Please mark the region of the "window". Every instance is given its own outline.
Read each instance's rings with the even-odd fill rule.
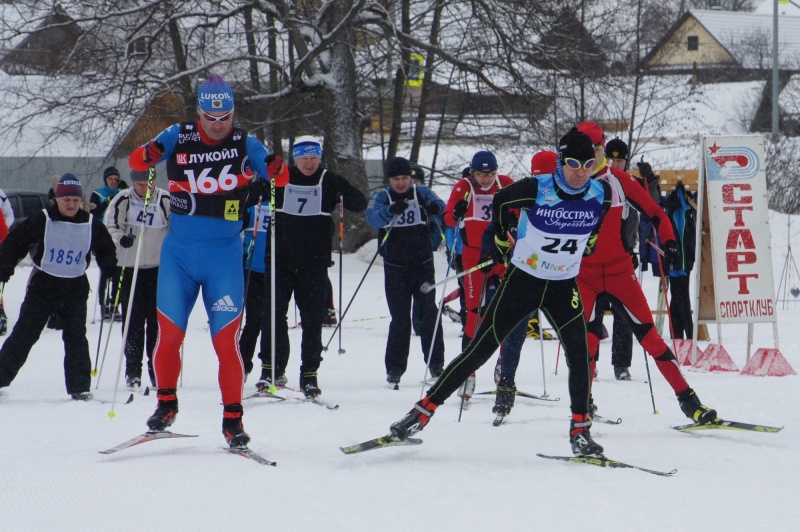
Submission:
[[[131,59],[142,59],[147,57],[150,53],[151,37],[147,36],[141,36],[128,43],[127,50],[127,57]]]
[[[687,43],[688,51],[697,51],[699,48],[699,41],[698,36],[688,36],[688,41]]]

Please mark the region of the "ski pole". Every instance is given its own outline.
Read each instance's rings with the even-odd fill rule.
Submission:
[[[560,358],[561,344],[560,337],[559,340],[557,351],[557,357],[555,367],[554,375],[558,375],[557,370],[558,372],[558,367]]]
[[[343,244],[344,230],[343,217],[344,213],[343,196],[341,193],[339,197],[339,273],[339,322],[342,322],[341,304],[343,299],[342,293],[343,275]],[[342,329],[340,326],[338,341],[339,347],[338,352],[340,355],[346,352],[342,347],[342,342],[341,338],[342,334]]]
[[[276,381],[276,341],[276,307],[275,303],[276,295],[276,248],[275,225],[276,219],[275,212],[276,192],[274,179],[270,177],[270,223],[269,227],[270,235],[270,346],[271,384],[268,390],[273,395],[277,392]]]
[[[253,230],[253,234],[252,239],[248,246],[247,259],[248,266],[247,269],[242,306],[243,310],[245,308],[247,299],[254,259],[253,252],[257,236],[258,236],[258,229],[260,225],[261,215],[262,198],[259,196]],[[240,320],[239,334],[240,336],[244,325],[244,319]]]
[[[102,341],[103,330],[103,326],[105,321],[103,316],[101,313],[101,319],[97,344],[97,348],[94,366],[91,372],[91,376],[98,376],[98,364],[100,353],[100,348]],[[104,300],[103,307],[105,308],[106,303]],[[113,322],[113,315],[112,320]]]
[[[434,283],[423,283],[420,288],[420,292],[427,293],[433,290],[436,286],[444,284],[452,280],[457,280],[478,270],[484,267],[492,265],[494,261],[490,259],[486,261],[461,272],[458,274]]]
[[[544,330],[541,310],[537,308],[537,316],[539,327],[539,339],[541,355],[542,374],[543,384],[543,392],[542,397],[547,398],[548,396],[546,389],[546,378],[544,354]]]
[[[485,303],[487,280],[488,282],[489,274],[484,274],[481,293],[479,299],[479,305],[476,314],[475,328],[473,331],[473,337],[470,341],[474,340],[474,338],[481,321],[481,312]],[[475,374],[473,372],[465,381],[462,393],[458,418],[458,422],[460,422],[466,399],[466,395],[467,385],[469,381],[469,377],[475,378]]]
[[[129,327],[139,269],[139,265],[145,236],[145,225],[148,217],[146,215],[149,208],[153,187],[155,180],[155,167],[151,166],[149,170],[147,185],[147,192],[144,199],[143,213],[140,225],[140,231],[139,240],[136,253],[128,298],[129,303],[125,313],[125,317],[123,327],[123,336],[121,345],[114,391],[112,398],[111,409],[108,414],[109,418],[114,418],[115,414],[114,410],[122,368],[122,364],[125,352],[125,348],[129,331]],[[116,296],[115,309],[120,296],[125,269],[123,265],[123,271],[121,275]]]
[[[426,363],[426,367],[421,390],[420,399],[422,399],[424,392],[425,382],[430,372],[430,365],[436,337],[440,325],[444,304],[447,284],[445,281],[442,291],[442,295],[438,307],[437,314]],[[458,246],[460,236],[460,232],[456,231],[453,247],[450,257],[447,264],[447,268],[445,274],[445,280],[447,280],[449,273],[452,268],[455,261],[455,250]]]
[[[97,309],[99,305],[100,299],[99,297],[95,297],[95,302],[91,324],[95,324],[96,323],[96,319]],[[101,276],[98,280],[98,291],[99,293],[101,287],[102,273]],[[95,363],[95,369],[96,367],[96,361]]]
[[[343,320],[361,287],[377,257],[381,249],[387,240],[395,223],[398,218],[395,214],[388,228],[375,253],[349,301],[344,311],[341,315],[339,322],[325,346],[323,346],[323,351],[327,351],[330,344],[338,331],[342,325]]]

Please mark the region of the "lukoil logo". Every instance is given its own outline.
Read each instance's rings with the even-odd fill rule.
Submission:
[[[234,312],[238,312],[239,309],[235,305],[229,295],[227,295],[220,299],[211,306],[211,311]]]

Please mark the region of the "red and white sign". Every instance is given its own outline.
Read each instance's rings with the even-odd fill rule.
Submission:
[[[705,137],[703,147],[710,225],[717,321],[721,323],[776,322],[775,296],[771,252],[763,140],[756,136],[735,137]]]

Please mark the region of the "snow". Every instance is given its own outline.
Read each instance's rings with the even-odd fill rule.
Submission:
[[[217,367],[202,306],[195,306],[186,340],[179,413],[172,430],[200,437],[151,442],[108,456],[97,453],[142,433],[155,404],[154,396],[137,395],[131,404],[117,404],[110,420],[110,404],[73,402],[64,395],[61,334],[46,329],[17,378],[1,397],[0,531],[101,531],[262,529],[323,530],[618,530],[792,530],[797,523],[795,485],[800,466],[796,441],[800,429],[798,377],[754,377],[683,370],[703,401],[731,419],[786,427],[778,434],[715,431],[683,434],[669,427],[687,422],[663,377],[654,376],[653,389],[658,414],[654,416],[641,349],[635,348],[631,382],[614,381],[610,360],[610,342],[604,340],[594,394],[602,415],[624,419],[620,426],[595,424],[592,433],[610,457],[652,469],[679,471],[668,479],[630,470],[614,470],[543,460],[536,453],[569,455],[567,370],[554,342],[544,342],[544,376],[539,342],[526,342],[516,382],[521,390],[561,399],[554,403],[519,398],[505,425],[492,428],[491,398],[477,398],[458,423],[459,403],[454,397],[444,404],[421,435],[424,445],[345,456],[337,448],[380,436],[421,397],[424,368],[418,340],[413,338],[408,370],[398,392],[387,389],[383,359],[388,323],[381,264],[376,260],[346,317],[340,356],[335,337],[319,372],[323,398],[342,405],[336,412],[294,400],[277,403],[255,398],[245,402],[245,426],[253,438],[252,449],[279,463],[274,469],[223,452]],[[780,346],[795,370],[800,370],[800,316],[794,301],[779,307]],[[793,217],[790,238],[785,215],[770,213],[776,287],[786,260],[787,243],[800,244],[800,219]],[[120,362],[119,324],[114,324],[101,379],[92,383],[96,399],[111,400]],[[348,301],[376,250],[374,240],[357,254],[344,256],[343,294]],[[13,326],[30,270],[21,266],[5,290],[5,307]],[[723,343],[740,369],[745,364],[746,326],[723,326]],[[447,361],[456,356],[460,347],[459,326],[444,318]],[[290,386],[298,383],[300,329],[290,330],[293,351],[289,367]],[[772,326],[756,324],[755,347],[772,347]],[[87,322],[92,359],[96,353],[99,328],[90,306]],[[478,390],[492,390],[493,359],[478,372]],[[646,274],[644,291],[655,300],[656,279]],[[437,279],[445,277],[445,257],[436,253]],[[329,270],[337,295],[339,282],[337,265]],[[257,375],[251,375],[244,389],[252,394]],[[93,267],[88,271],[94,287],[98,271]],[[116,401],[124,401],[129,393],[119,389]],[[333,330],[323,330],[324,344]]]

